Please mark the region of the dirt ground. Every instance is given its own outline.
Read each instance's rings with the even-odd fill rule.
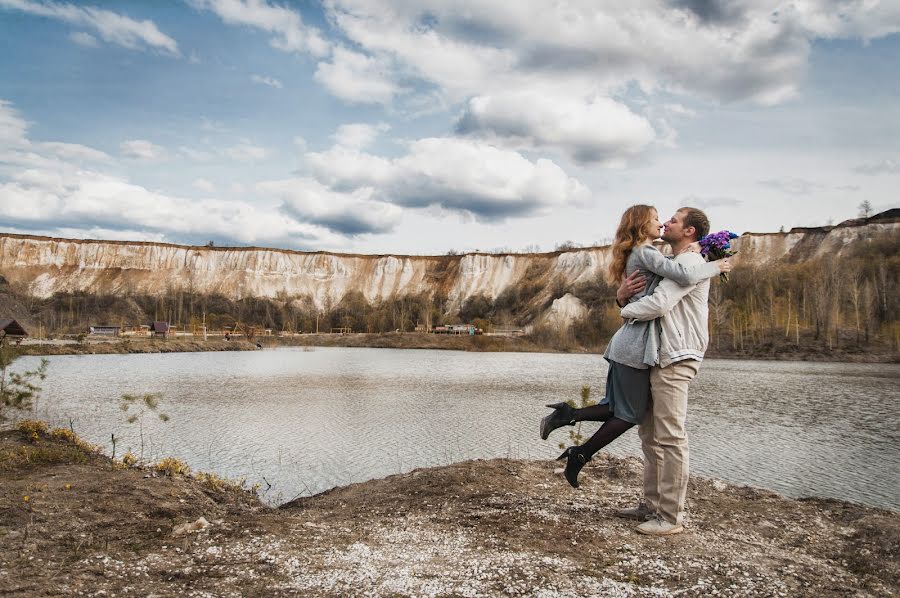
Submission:
[[[640,481],[640,462],[598,457],[582,472],[582,488],[571,490],[552,462],[500,460],[474,461],[408,473],[335,489],[272,509],[260,503],[251,492],[194,476],[164,476],[149,468],[126,468],[64,440],[9,431],[0,433],[0,595],[19,596],[574,596],[811,596],[897,596],[900,591],[900,519],[899,513],[828,500],[789,500],[767,491],[730,486],[718,480],[692,479],[689,491],[689,520],[684,534],[665,538],[644,537],[633,532],[635,522],[614,517],[614,509],[636,503]],[[178,529],[187,523],[199,529]]]

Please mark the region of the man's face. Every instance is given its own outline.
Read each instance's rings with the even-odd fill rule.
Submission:
[[[693,227],[684,228],[684,212],[678,210],[669,220],[664,223],[664,231],[662,237],[663,240],[672,244],[680,242],[686,237],[691,236],[696,232]]]

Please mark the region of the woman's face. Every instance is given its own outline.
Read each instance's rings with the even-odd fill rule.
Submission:
[[[660,238],[662,226],[662,224],[659,220],[657,210],[652,210],[650,214],[650,220],[648,221],[646,233],[647,237],[654,240]]]

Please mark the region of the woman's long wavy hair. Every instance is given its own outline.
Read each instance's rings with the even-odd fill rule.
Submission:
[[[649,229],[655,207],[647,205],[639,204],[629,207],[623,214],[612,245],[612,260],[607,271],[607,279],[610,284],[617,285],[621,282],[625,274],[626,263],[633,249],[655,233]]]

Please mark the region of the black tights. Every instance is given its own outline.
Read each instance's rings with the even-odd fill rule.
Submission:
[[[614,417],[607,403],[602,405],[597,405],[575,410],[574,421],[603,421],[603,424],[580,449],[588,460],[597,452],[636,424]]]

